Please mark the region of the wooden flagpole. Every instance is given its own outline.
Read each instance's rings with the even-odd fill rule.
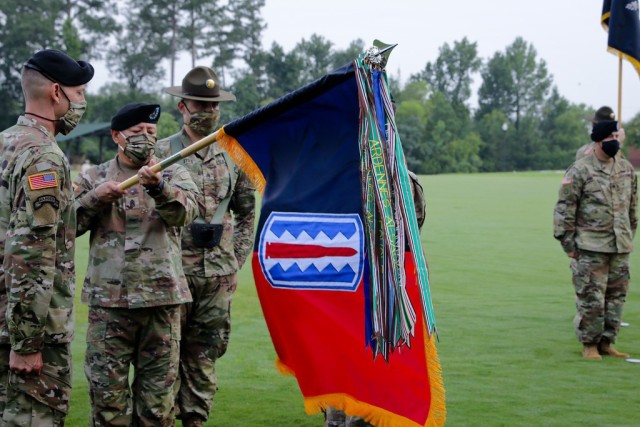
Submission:
[[[618,125],[620,129],[622,126],[622,75],[623,59],[621,54],[619,54],[619,59],[618,82],[618,106],[617,110],[618,118]]]
[[[180,151],[165,159],[151,167],[152,171],[157,173],[182,159],[191,155],[213,143],[217,140],[217,136],[220,131],[220,129],[215,132],[203,138]],[[127,189],[140,182],[137,174],[120,183],[119,187],[123,189]]]

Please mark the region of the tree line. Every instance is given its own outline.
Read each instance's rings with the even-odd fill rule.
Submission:
[[[116,82],[103,85],[97,92],[88,94],[88,110],[83,122],[107,122],[118,108],[129,102],[158,102],[164,107],[158,133],[163,137],[178,130],[180,125],[175,98],[162,95],[161,83],[168,75],[171,85],[179,85],[183,76],[175,76],[176,61],[188,59],[192,65],[210,65],[219,76],[223,87],[235,93],[238,101],[222,108],[222,124],[244,115],[302,86],[347,63],[368,47],[362,39],[353,40],[345,49],[337,49],[329,39],[317,34],[301,39],[289,52],[276,42],[264,49],[261,42],[266,24],[260,14],[266,0],[3,0],[0,7],[0,107],[5,113],[0,118],[1,129],[11,126],[24,108],[19,79],[21,65],[39,48],[58,48],[77,58],[104,60]],[[587,142],[593,106],[572,103],[561,95],[543,59],[539,58],[533,45],[519,38],[489,58],[479,57],[476,43],[465,38],[441,46],[437,57],[404,83],[390,74],[391,90],[397,106],[396,119],[410,169],[421,174],[491,171],[565,169],[573,160],[577,149]],[[97,139],[63,147],[71,157],[87,157],[96,163],[115,153],[115,145],[99,151]],[[640,146],[640,114],[625,125],[627,136],[626,145]],[[472,85],[475,78],[480,78],[476,108],[471,109]]]

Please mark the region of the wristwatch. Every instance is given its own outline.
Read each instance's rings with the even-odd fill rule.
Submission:
[[[155,186],[151,187],[144,187],[145,191],[148,195],[152,197],[156,197],[160,195],[161,194],[164,187],[164,180],[161,180],[159,184]]]

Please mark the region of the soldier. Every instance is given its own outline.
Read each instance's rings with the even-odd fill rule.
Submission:
[[[89,304],[85,373],[88,379],[91,404],[91,426],[138,425],[174,426],[173,386],[178,373],[180,326],[180,304],[192,301],[180,261],[180,241],[181,227],[192,222],[198,212],[195,194],[198,190],[183,166],[174,165],[157,174],[151,171],[156,140],[156,124],[160,115],[160,105],[129,104],[118,111],[111,121],[111,134],[119,149],[114,159],[93,167],[75,179],[75,190],[78,236],[90,231],[89,264],[82,292],[82,301]],[[117,184],[137,174],[140,183],[123,191]],[[134,368],[133,385],[129,386],[130,365]]]
[[[0,192],[0,257],[4,266],[0,271],[0,414],[2,425],[40,425],[61,426],[68,411],[71,386],[71,364],[70,343],[73,337],[75,273],[74,263],[75,221],[69,163],[55,141],[56,133],[68,134],[78,123],[86,107],[84,92],[95,71],[88,62],[74,60],[61,51],[48,49],[37,52],[25,63],[21,73],[21,82],[25,100],[25,113],[19,117],[16,125],[0,133],[0,162],[2,166]]]
[[[632,250],[632,241],[637,225],[637,178],[631,163],[617,155],[620,145],[618,139],[618,123],[613,120],[602,120],[594,123],[591,138],[594,143],[592,153],[576,161],[565,174],[554,211],[554,237],[560,241],[563,249],[572,260],[573,281],[576,294],[577,314],[574,321],[577,337],[583,345],[583,358],[600,360],[602,354],[617,357],[629,357],[614,348],[629,282],[629,255]]]
[[[607,120],[615,120],[615,115],[613,111],[610,107],[606,106],[601,106],[596,112],[594,116],[591,120],[594,124],[600,121]],[[578,149],[576,153],[576,161],[583,157],[592,154],[593,150],[594,144],[593,142],[589,142]],[[624,143],[625,135],[624,129],[620,128],[618,131],[618,139],[621,145]]]
[[[228,154],[213,144],[182,161],[200,190],[197,201],[201,212],[194,224],[184,230],[182,241],[182,262],[193,298],[193,303],[184,305],[182,315],[182,333],[179,382],[176,388],[176,404],[184,427],[199,426],[208,419],[217,385],[215,371],[215,361],[226,353],[230,331],[230,313],[232,297],[237,285],[237,273],[251,250],[253,242],[255,207],[254,188],[247,176],[234,164]],[[157,157],[164,158],[181,150],[214,131],[220,116],[219,102],[235,101],[235,95],[220,89],[217,75],[210,68],[199,66],[187,73],[180,86],[164,89],[167,93],[180,98],[177,106],[183,117],[184,125],[179,133],[158,142]]]

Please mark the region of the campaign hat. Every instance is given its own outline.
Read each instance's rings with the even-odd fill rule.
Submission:
[[[188,72],[182,81],[182,85],[165,88],[165,92],[171,95],[185,99],[213,102],[235,101],[236,97],[231,93],[221,89],[218,77],[211,68],[203,66],[197,66]]]
[[[595,123],[602,121],[614,121],[615,119],[615,114],[611,107],[606,106],[602,106],[596,111],[594,115],[591,119],[592,122]]]
[[[154,124],[158,122],[161,112],[161,108],[159,104],[130,103],[121,108],[111,119],[111,130],[121,131],[127,129],[140,123],[150,123]]]
[[[24,65],[25,68],[32,69],[39,72],[53,82],[58,83],[64,86],[79,86],[87,83],[94,77],[94,69],[92,65],[84,61],[77,61],[60,50],[52,49],[45,49],[35,53]]]

